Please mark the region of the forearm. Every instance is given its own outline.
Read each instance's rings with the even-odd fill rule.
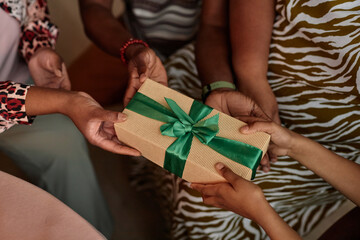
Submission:
[[[26,112],[27,116],[45,115],[47,114],[60,113],[68,115],[68,110],[72,105],[74,100],[78,95],[78,93],[59,89],[54,89],[38,87],[32,86],[28,91],[25,102]]]
[[[196,46],[196,63],[198,70],[199,76],[203,86],[218,81],[226,81],[232,83],[234,83],[232,72],[230,65],[230,59],[228,45],[227,30],[225,27],[207,26],[203,26],[198,34]]]
[[[232,60],[233,66],[237,79],[239,88],[251,83],[251,87],[261,84],[267,84],[267,73],[269,49],[274,18],[274,0],[268,0],[267,1],[257,0],[250,1],[244,0],[230,0],[230,5],[229,9],[230,13],[230,38],[232,49]]]
[[[95,1],[80,0],[80,4],[81,14],[84,25],[85,31],[88,37],[99,47],[106,52],[114,56],[119,57],[120,55],[120,48],[125,42],[131,38],[131,35],[127,29],[123,25],[120,21],[119,21],[112,15],[111,10],[112,1],[108,0],[100,4]]]
[[[357,205],[360,206],[360,189],[357,183],[360,182],[360,165],[341,157],[317,143],[309,139],[295,133],[294,145],[289,153],[289,156],[297,160],[306,167],[311,170],[338,190]]]
[[[195,52],[196,56],[196,63],[201,81],[203,86],[218,81],[225,81],[233,83],[233,79],[229,55],[230,51],[229,47],[228,30],[228,0],[219,0],[215,1],[203,1],[200,29],[197,36]]]
[[[252,98],[264,111],[268,116],[276,122],[280,123],[276,98],[268,82],[267,75],[269,51],[275,12],[274,7],[274,0],[269,0],[265,1],[259,0],[250,1],[242,0],[230,0],[230,5],[229,9],[230,15],[230,39],[232,51],[232,65],[235,75],[235,81],[240,92]]]
[[[262,227],[270,238],[270,239],[275,240],[280,239],[278,240],[287,239],[301,239],[299,235],[281,218],[269,204],[267,204],[263,206],[258,206],[264,208],[260,212],[263,214],[254,220]]]

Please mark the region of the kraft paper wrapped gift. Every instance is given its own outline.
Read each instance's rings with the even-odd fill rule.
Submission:
[[[222,162],[230,168],[237,174],[248,180],[253,179],[257,168],[269,144],[270,136],[265,133],[257,133],[245,136],[238,131],[245,123],[209,107],[184,95],[151,80],[147,79],[123,112],[128,116],[127,121],[115,124],[115,130],[120,141],[140,151],[144,157],[184,179],[190,182],[205,183],[225,182],[213,166],[218,162]]]

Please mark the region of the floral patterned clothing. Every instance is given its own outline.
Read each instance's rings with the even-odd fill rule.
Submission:
[[[26,61],[28,61],[36,50],[41,47],[49,47],[54,48],[58,34],[58,29],[54,24],[50,22],[49,18],[49,14],[46,1],[44,0],[0,0],[0,6],[4,11],[8,13],[18,21],[20,25],[21,29],[21,40],[19,46],[19,51]]]
[[[16,124],[31,124],[34,118],[27,116],[25,106],[25,100],[28,90],[30,86],[18,83],[11,82],[8,81],[4,82],[0,82],[0,134],[11,127]]]

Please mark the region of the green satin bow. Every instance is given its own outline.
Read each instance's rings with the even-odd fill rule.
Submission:
[[[137,92],[126,108],[145,116],[166,123],[159,128],[163,136],[164,135],[177,138],[166,150],[164,165],[163,167],[181,178],[191,147],[194,135],[202,143],[207,145],[214,150],[228,158],[250,168],[253,171],[252,178],[255,178],[256,169],[261,159],[262,154],[261,150],[253,146],[237,141],[216,136],[219,130],[218,124],[219,118],[219,113],[205,120],[202,120],[212,112],[212,108],[194,100],[189,113],[187,115],[172,99],[166,98],[165,99],[170,108],[170,110],[152,99],[139,92]]]

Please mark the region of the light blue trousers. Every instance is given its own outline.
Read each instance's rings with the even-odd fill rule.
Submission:
[[[47,191],[65,203],[99,230],[105,237],[110,238],[113,226],[111,217],[105,201],[97,181],[94,170],[92,166],[86,142],[84,138],[69,118],[59,114],[38,116],[32,126],[19,125],[15,126],[0,134],[0,150],[10,157],[29,177],[33,183]]]

